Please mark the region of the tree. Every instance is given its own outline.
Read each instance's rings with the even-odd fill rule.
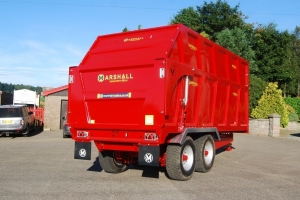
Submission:
[[[177,15],[174,15],[174,16],[173,20],[172,18],[170,24],[176,24],[181,23],[199,33],[202,32],[200,25],[200,17],[198,12],[192,7],[187,7],[189,8],[185,8],[180,11],[179,11]]]
[[[291,56],[295,66],[295,72],[296,78],[292,80],[295,83],[291,84],[288,88],[295,86],[294,92],[294,96],[300,97],[300,27],[296,26],[296,27],[292,35]]]
[[[129,28],[128,30],[126,26],[122,31],[123,32],[128,32],[129,30]]]
[[[254,51],[251,49],[250,42],[247,37],[245,33],[242,29],[236,27],[232,29],[226,29],[216,34],[216,43],[220,44],[234,53],[242,57],[247,60],[250,64],[251,68],[250,67],[250,71],[254,71],[258,69],[255,68],[254,56],[255,57]]]
[[[255,75],[250,75],[250,79],[249,96],[249,113],[251,113],[254,108],[258,105],[258,101],[260,100],[263,93],[263,92],[268,84],[266,82],[259,78],[254,76]]]
[[[282,92],[278,87],[277,83],[269,83],[264,92],[261,98],[258,102],[258,106],[253,109],[251,115],[251,117],[256,118],[268,118],[269,115],[275,113],[276,113],[282,116],[281,117],[280,122],[282,127],[286,127],[288,123],[289,120],[285,103],[282,96]]]
[[[174,16],[170,23],[173,24],[181,23],[189,27],[199,33],[203,32],[209,35],[214,42],[216,39],[216,34],[226,29],[232,29],[236,27],[243,29],[247,28],[247,25],[244,21],[244,19],[248,18],[239,11],[239,5],[232,8],[230,6],[226,1],[218,0],[214,3],[212,2],[208,3],[205,1],[203,6],[197,6],[196,10],[192,7],[185,8],[181,10],[178,14]]]
[[[276,25],[272,23],[265,26],[258,26],[254,31],[255,35],[255,42],[253,48],[255,52],[255,59],[257,66],[257,70],[252,72],[252,74],[268,82],[278,82],[280,88],[284,89],[284,86],[290,82],[294,77],[295,73],[292,62],[291,57],[291,44],[292,38],[290,34],[286,31],[280,32],[276,29]]]
[[[240,12],[239,9],[239,5],[237,5],[232,8],[230,6],[226,1],[218,0],[215,2],[217,3],[212,2],[208,3],[205,1],[203,6],[197,6],[197,11],[199,15],[200,30],[198,32],[204,31],[208,34],[212,36],[212,40],[215,41],[216,39],[216,34],[224,30],[225,29],[233,29],[236,27],[243,29],[244,28],[246,24],[244,21],[247,17]]]
[[[28,85],[19,84],[15,85],[13,84],[1,83],[0,81],[0,91],[9,93],[13,93],[15,91],[13,90],[27,89],[32,91],[36,91],[38,93],[36,94],[41,94],[42,90],[43,91],[42,87],[37,86],[37,87],[32,86]]]

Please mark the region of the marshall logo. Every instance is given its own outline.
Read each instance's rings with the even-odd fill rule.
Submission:
[[[121,82],[126,82],[132,79],[133,79],[133,77],[131,73],[127,73],[129,74],[109,74],[107,75],[103,74],[99,74],[98,77],[98,82],[100,82],[109,81],[110,83]]]
[[[145,39],[142,37],[137,37],[133,38],[126,38],[125,37],[124,42],[134,42],[139,41]]]

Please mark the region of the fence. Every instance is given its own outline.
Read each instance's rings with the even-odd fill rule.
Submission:
[[[272,114],[268,116],[270,118],[266,119],[250,119],[249,122],[249,133],[255,135],[261,135],[275,137],[279,137],[280,131],[280,118],[281,116],[277,114]]]

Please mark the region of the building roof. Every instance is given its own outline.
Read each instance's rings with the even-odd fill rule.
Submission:
[[[68,88],[68,85],[63,85],[65,86],[62,86],[48,90],[47,90],[43,92],[43,96],[47,96],[51,94],[65,90],[69,89]]]

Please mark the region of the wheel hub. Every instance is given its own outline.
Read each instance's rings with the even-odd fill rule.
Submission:
[[[204,155],[206,157],[209,155],[209,151],[206,149],[205,148]]]
[[[213,159],[213,148],[214,148],[211,142],[207,142],[205,145],[203,153],[204,157],[204,162],[207,164],[205,165],[210,165],[212,163]]]
[[[194,160],[193,161],[194,154],[193,150],[191,146],[187,145],[184,149],[182,153],[182,166],[185,171],[189,171],[193,166]]]
[[[182,161],[186,162],[188,160],[188,156],[184,154],[182,156]]]

